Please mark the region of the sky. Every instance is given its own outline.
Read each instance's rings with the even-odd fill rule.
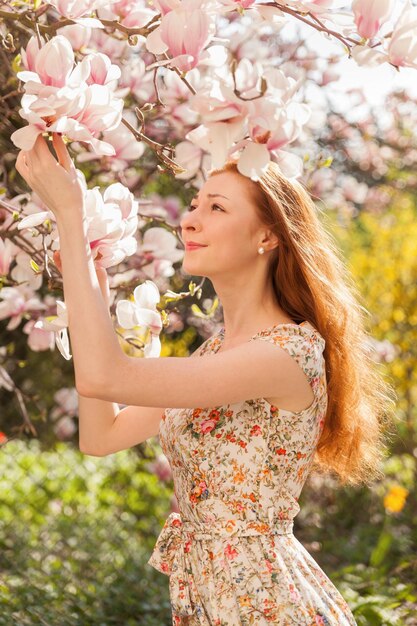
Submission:
[[[370,105],[383,105],[385,97],[389,92],[398,89],[406,89],[413,97],[417,98],[417,70],[412,68],[400,68],[399,71],[386,62],[376,67],[369,67],[359,66],[353,58],[349,59],[343,45],[334,38],[331,39],[321,33],[297,20],[292,20],[292,26],[302,33],[310,49],[320,51],[320,57],[325,58],[335,54],[343,59],[335,66],[341,75],[339,81],[331,83],[331,90],[335,95],[339,90],[341,97],[349,87],[361,87]],[[404,6],[404,0],[397,0],[391,24],[387,23],[380,29],[382,34],[389,32],[396,21]],[[285,35],[291,37],[291,27],[287,31],[287,25]]]

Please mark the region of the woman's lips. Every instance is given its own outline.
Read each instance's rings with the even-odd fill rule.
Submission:
[[[186,245],[186,249],[189,250],[195,250],[197,249],[207,247],[203,245],[189,244],[188,242]]]

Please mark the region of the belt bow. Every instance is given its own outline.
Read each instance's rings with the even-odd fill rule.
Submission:
[[[150,558],[147,563],[159,571],[170,577],[169,586],[172,609],[177,615],[186,616],[194,614],[196,609],[196,594],[193,574],[189,557],[190,548],[192,541],[212,540],[216,535],[227,538],[235,536],[252,536],[272,534],[291,534],[293,530],[293,519],[277,520],[272,524],[259,521],[245,521],[234,519],[218,520],[214,523],[199,524],[194,522],[182,520],[180,514],[173,511],[168,517],[159,535]],[[270,521],[272,521],[273,509],[268,510]]]

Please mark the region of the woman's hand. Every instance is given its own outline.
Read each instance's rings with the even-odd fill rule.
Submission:
[[[107,271],[105,268],[95,265],[95,269],[103,298],[107,305],[110,306],[110,291]],[[62,275],[62,266],[60,254],[60,250],[55,250],[53,256],[54,262],[58,269]]]
[[[84,192],[77,176],[77,171],[61,136],[53,132],[53,146],[58,159],[54,157],[42,135],[38,136],[32,149],[28,151],[20,150],[16,162],[16,168],[31,188],[54,214],[57,220],[64,217],[65,213],[77,211],[82,213],[84,205]]]

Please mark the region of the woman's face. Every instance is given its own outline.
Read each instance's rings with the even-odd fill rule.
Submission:
[[[257,217],[248,182],[240,175],[233,172],[225,172],[212,176],[206,181],[181,218],[180,222],[185,249],[183,268],[186,273],[196,276],[205,276],[211,279],[224,274],[232,275],[245,269],[249,269],[258,256],[258,247],[261,243],[265,230]],[[186,249],[189,241],[204,244],[205,247]]]

